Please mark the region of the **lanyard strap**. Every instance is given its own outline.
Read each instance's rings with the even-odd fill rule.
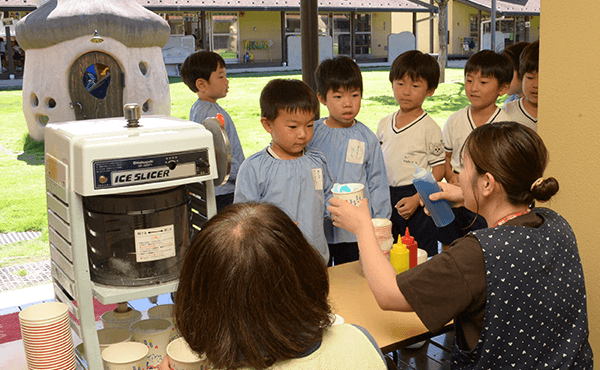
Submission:
[[[530,212],[530,209],[528,209],[528,210],[516,213],[506,216],[498,221],[494,227],[502,225],[511,220],[522,215],[526,214]]]

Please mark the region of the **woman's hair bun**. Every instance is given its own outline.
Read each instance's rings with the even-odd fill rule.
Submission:
[[[532,187],[531,192],[532,196],[537,200],[543,202],[550,200],[551,197],[557,193],[559,189],[559,185],[557,180],[553,176],[548,178],[544,179],[537,185]]]

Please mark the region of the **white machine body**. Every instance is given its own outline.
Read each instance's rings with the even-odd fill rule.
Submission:
[[[129,159],[138,159],[141,163],[147,157],[165,156],[196,151],[203,149],[208,151],[208,163],[216,163],[212,135],[199,124],[170,117],[156,116],[147,116],[140,118],[140,127],[130,128],[126,126],[127,122],[122,118],[114,118],[67,122],[48,126],[44,132],[51,139],[46,141],[45,146],[48,171],[47,175],[67,190],[85,196],[138,191],[157,188],[157,184],[169,181],[168,187],[188,183],[192,180],[196,182],[216,179],[216,166],[209,168],[209,173],[196,174],[189,171],[171,171],[169,176],[141,181],[131,181],[124,183],[116,183],[111,186],[98,187],[94,180],[94,164],[103,160],[115,161]],[[143,169],[145,165],[140,163],[138,168]]]
[[[178,279],[164,283],[140,286],[109,286],[92,281],[90,277],[90,260],[85,220],[86,212],[84,202],[89,199],[101,202],[102,196],[131,196],[163,191],[177,187],[185,186],[184,193],[190,195],[190,217],[189,228],[199,229],[216,211],[213,180],[218,177],[213,135],[200,124],[166,116],[145,116],[139,120],[139,127],[128,127],[125,118],[112,118],[77,121],[48,125],[45,129],[45,153],[49,233],[53,280],[56,299],[67,304],[76,321],[71,319],[71,326],[77,335],[83,340],[86,356],[90,360],[84,365],[91,370],[103,369],[96,332],[93,297],[105,304],[118,303],[173,292],[177,287]]]

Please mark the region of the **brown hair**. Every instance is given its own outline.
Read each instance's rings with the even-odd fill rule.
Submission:
[[[261,117],[265,117],[268,121],[274,121],[278,116],[280,111],[286,111],[292,113],[299,111],[315,114],[319,111],[319,102],[312,88],[301,80],[291,79],[274,79],[269,81],[262,91],[260,97]]]
[[[179,331],[195,352],[206,354],[208,360],[215,368],[232,369],[244,366],[262,370],[279,361],[295,358],[322,339],[323,329],[331,324],[328,300],[329,287],[327,271],[321,257],[307,241],[293,221],[279,208],[269,203],[232,204],[209,220],[192,243],[184,258],[175,302],[174,317]]]
[[[519,72],[520,56],[524,48],[530,44],[529,42],[522,41],[509,46],[502,51],[501,54],[505,55],[511,60],[513,67],[513,71]]]
[[[519,76],[522,80],[526,73],[538,72],[539,66],[539,40],[536,40],[528,45],[521,53],[520,58]]]
[[[326,95],[329,90],[336,91],[343,89],[349,90],[352,89],[359,89],[362,96],[363,91],[363,83],[361,70],[357,63],[351,58],[347,56],[341,55],[333,58],[323,60],[318,66],[315,71],[315,79],[318,93],[326,100]]]
[[[463,153],[469,155],[479,176],[489,172],[503,187],[509,202],[514,205],[532,204],[534,200],[546,201],[559,191],[558,181],[553,176],[543,180],[540,185],[532,186],[537,179],[541,178],[548,163],[549,157],[548,152],[540,136],[531,128],[515,122],[498,122],[483,125],[473,130],[466,140],[463,147]]]
[[[216,71],[220,67],[226,68],[225,60],[217,53],[210,51],[199,51],[189,55],[183,63],[180,69],[180,75],[184,83],[194,92],[198,92],[196,85],[196,80],[202,78],[208,82],[212,73]]]
[[[480,72],[482,77],[495,78],[498,82],[499,87],[511,83],[514,73],[511,60],[505,55],[499,54],[492,50],[481,50],[470,57],[467,61],[464,68],[464,75],[467,76],[467,74]]]
[[[411,50],[403,53],[394,60],[390,69],[389,79],[392,84],[396,80],[400,80],[406,73],[414,81],[415,81],[422,77],[427,83],[427,90],[436,89],[438,85],[440,76],[440,68],[436,59],[430,55],[417,50]]]

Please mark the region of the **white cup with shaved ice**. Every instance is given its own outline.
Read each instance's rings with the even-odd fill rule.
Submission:
[[[332,189],[333,197],[344,200],[356,206],[358,206],[363,198],[364,194],[364,185],[360,183],[351,183],[341,184],[335,183]]]

